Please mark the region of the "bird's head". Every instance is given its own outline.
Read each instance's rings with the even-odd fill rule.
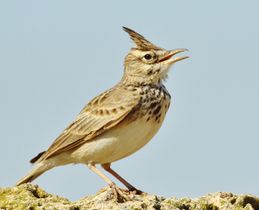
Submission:
[[[188,58],[188,56],[176,57],[173,56],[177,54],[186,51],[186,49],[165,50],[165,49],[158,47],[147,40],[143,36],[132,30],[123,26],[124,31],[128,33],[136,45],[136,47],[131,49],[127,56],[125,57],[124,70],[124,76],[123,78],[129,82],[134,83],[150,84],[151,83],[155,84],[159,83],[164,80],[167,76],[168,71],[171,66],[175,63],[181,60]]]

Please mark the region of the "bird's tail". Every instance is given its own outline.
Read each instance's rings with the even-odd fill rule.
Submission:
[[[37,163],[33,169],[24,177],[16,183],[16,186],[18,186],[25,183],[31,182],[42,174],[46,171],[52,168],[53,166],[50,165],[43,162],[39,162],[41,163]]]

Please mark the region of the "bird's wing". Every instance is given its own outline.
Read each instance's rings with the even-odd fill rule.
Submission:
[[[39,160],[47,159],[63,152],[71,150],[77,148],[86,142],[101,134],[107,130],[115,126],[136,109],[140,101],[140,97],[136,94],[134,92],[128,91],[122,88],[114,88],[116,89],[111,89],[96,97],[88,104],[83,109],[79,114],[73,123],[68,126],[63,132],[53,143],[49,148],[42,156]]]

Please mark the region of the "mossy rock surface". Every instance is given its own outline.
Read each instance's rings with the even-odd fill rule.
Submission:
[[[0,210],[12,210],[14,209],[21,210],[79,210],[98,209],[107,210],[111,209],[116,210],[140,210],[144,209],[163,210],[229,210],[259,210],[259,198],[251,195],[235,195],[231,193],[221,193],[223,192],[213,193],[196,199],[184,198],[164,198],[159,196],[146,194],[138,195],[131,195],[131,201],[123,202],[118,202],[114,197],[111,188],[104,188],[97,193],[96,195],[88,196],[75,202],[72,202],[65,198],[50,194],[47,193],[36,185],[30,184],[26,184],[16,187],[0,188]]]

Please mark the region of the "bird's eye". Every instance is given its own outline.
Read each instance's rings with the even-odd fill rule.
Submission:
[[[153,57],[149,54],[145,54],[144,57],[146,60],[149,60]]]

